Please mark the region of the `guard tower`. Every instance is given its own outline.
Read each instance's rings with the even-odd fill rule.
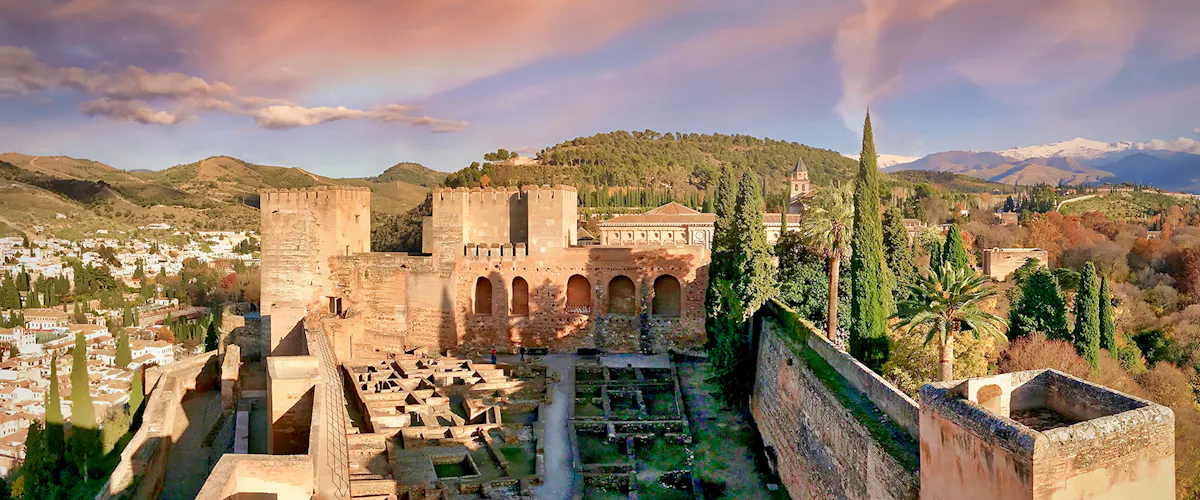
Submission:
[[[789,213],[795,214],[801,212],[804,206],[806,198],[814,190],[806,167],[802,158],[797,161],[790,178],[790,194]]]

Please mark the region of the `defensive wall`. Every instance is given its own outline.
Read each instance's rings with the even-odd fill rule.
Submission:
[[[177,418],[183,418],[182,400],[188,391],[204,391],[219,387],[220,379],[217,351],[213,351],[162,367],[152,367],[146,371],[146,386],[152,388],[145,403],[141,427],[137,430],[121,454],[121,460],[96,499],[105,499],[115,497],[130,498],[138,500],[158,498],[162,490],[166,463],[172,445],[180,439],[180,430],[176,425]]]
[[[763,440],[768,461],[794,499],[916,499],[919,489],[917,430],[918,408],[915,402],[848,355],[836,349],[814,329],[781,304],[771,300],[750,322],[756,354],[756,376],[750,403],[751,413]]]
[[[303,350],[302,328],[298,326],[305,315],[306,307],[327,295],[332,286],[329,269],[329,258],[336,255],[348,255],[370,251],[370,189],[360,187],[333,187],[323,186],[314,188],[266,190],[260,191],[262,246],[261,280],[269,285],[262,288],[261,311],[264,327],[271,337],[271,353],[292,354]]]
[[[755,316],[748,326],[756,364],[750,411],[762,437],[769,465],[776,470],[792,498],[901,499],[943,500],[958,499],[1174,499],[1174,416],[1170,409],[1052,370],[1036,370],[925,385],[919,405],[860,363],[833,346],[813,328],[780,303],[771,300]]]
[[[423,254],[366,252],[370,232],[358,226],[369,219],[369,191],[263,191],[263,280],[273,285],[264,289],[263,318],[270,323],[272,353],[299,353],[295,341],[306,319],[326,334],[338,360],[423,347],[435,352],[504,350],[514,352],[523,346],[546,347],[558,352],[590,347],[612,352],[661,352],[668,349],[697,350],[704,344],[704,291],[707,285],[708,249],[692,246],[644,247],[574,246],[577,230],[577,193],[571,186],[433,190],[433,213],[423,221]]]

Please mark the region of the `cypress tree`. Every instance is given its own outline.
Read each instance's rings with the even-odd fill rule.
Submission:
[[[26,299],[26,303],[24,308],[29,309],[41,308],[42,306],[39,300],[39,294],[36,290],[32,290],[27,292]]]
[[[1080,278],[1080,285],[1075,297],[1074,310],[1076,320],[1073,332],[1073,339],[1076,350],[1091,364],[1094,370],[1098,367],[1100,344],[1099,295],[1099,287],[1097,281],[1095,266],[1089,261],[1085,266]]]
[[[703,213],[714,213],[713,194],[709,191],[706,190],[704,194],[702,206],[701,211]]]
[[[940,255],[942,263],[948,263],[956,269],[960,269],[971,270],[970,260],[961,235],[961,231],[957,224],[952,224],[948,230],[944,245]]]
[[[1115,351],[1116,347],[1115,337],[1116,333],[1115,318],[1110,287],[1106,276],[1102,276],[1100,282],[1098,319],[1100,330],[1100,347],[1110,351]]]
[[[733,253],[733,248],[740,235],[736,234],[733,227],[735,214],[737,209],[738,181],[731,170],[723,169],[714,202],[716,218],[712,246],[712,257],[710,267],[710,277],[715,274],[720,279],[731,279],[730,275]]]
[[[21,485],[20,497],[26,499],[36,499],[51,498],[55,496],[53,481],[57,467],[56,460],[49,448],[48,434],[39,421],[34,421],[30,425],[25,446],[25,459],[21,465],[19,478]]]
[[[130,414],[136,414],[141,407],[144,400],[144,391],[142,379],[142,374],[140,368],[133,371],[131,383],[130,406]]]
[[[883,241],[887,266],[892,272],[896,302],[906,300],[910,293],[908,286],[915,282],[917,274],[916,264],[907,230],[904,226],[902,213],[898,208],[892,207],[885,212],[883,218]]]
[[[117,335],[116,344],[115,362],[118,367],[125,368],[132,362],[131,350],[127,332],[123,327]]]
[[[47,451],[55,463],[64,456],[65,446],[65,428],[64,419],[61,408],[61,402],[57,372],[57,360],[53,358],[51,362],[50,383],[45,402],[46,410],[46,417]]]
[[[70,438],[70,452],[73,462],[84,478],[88,478],[91,462],[99,451],[99,436],[93,403],[90,395],[86,356],[86,342],[82,332],[76,334],[71,377],[72,385],[71,395],[72,407],[72,430]]]
[[[734,243],[733,267],[734,275],[733,287],[741,301],[745,315],[753,314],[774,292],[774,284],[775,266],[772,260],[772,249],[767,239],[763,221],[763,200],[759,184],[752,173],[747,171],[742,176],[736,201],[733,231],[738,236]]]
[[[890,340],[887,334],[890,311],[891,293],[888,272],[884,265],[880,194],[877,165],[869,112],[865,118],[859,170],[855,181],[854,204],[855,209],[853,231],[851,265],[852,294],[851,299],[851,325],[849,342],[851,354],[873,370],[879,371],[890,356]]]
[[[217,350],[219,345],[219,341],[218,328],[215,321],[209,321],[206,331],[204,342],[205,346],[205,352]]]
[[[1012,302],[1010,308],[1008,337],[1012,340],[1034,333],[1041,333],[1052,339],[1061,340],[1069,340],[1065,303],[1053,274],[1042,266],[1031,274],[1021,286],[1021,296]]]

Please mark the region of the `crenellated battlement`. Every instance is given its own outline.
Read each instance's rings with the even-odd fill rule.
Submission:
[[[345,200],[349,201],[362,200],[369,200],[371,191],[369,187],[355,186],[316,186],[305,188],[279,188],[263,189],[259,191],[261,203],[284,203],[307,202],[334,200]]]
[[[465,187],[437,187],[433,188],[434,201],[476,200],[491,199],[500,199],[516,195],[520,198],[528,198],[532,196],[542,197],[544,193],[554,198],[556,192],[568,192],[577,193],[577,189],[573,186],[564,185],[560,184],[552,187],[548,185],[516,187],[507,186],[482,188],[478,187],[469,188]]]

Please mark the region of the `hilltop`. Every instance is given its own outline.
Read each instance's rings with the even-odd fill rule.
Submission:
[[[393,178],[385,181],[357,178],[338,179],[324,177],[297,168],[257,165],[229,156],[218,156],[157,171],[127,171],[96,161],[59,156],[33,156],[16,153],[0,154],[0,178],[5,181],[0,187],[0,235],[34,234],[35,226],[41,226],[45,234],[74,239],[98,229],[128,231],[152,223],[165,223],[181,229],[228,230],[258,228],[258,190],[264,188],[292,188],[325,185],[348,185],[370,187],[373,192],[373,212],[382,215],[406,213],[425,199],[429,188]],[[438,179],[444,175],[414,164],[404,164],[410,178]]]

